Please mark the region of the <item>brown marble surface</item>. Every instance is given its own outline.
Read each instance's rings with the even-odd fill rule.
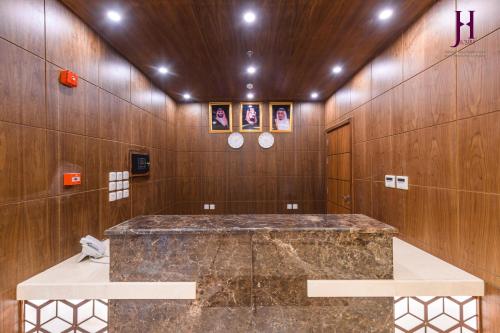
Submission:
[[[110,300],[109,332],[388,332],[393,331],[393,299],[387,298],[307,298],[306,284],[308,279],[389,279],[393,278],[392,238],[397,231],[392,227],[362,215],[227,215],[223,216],[145,216],[132,219],[110,229],[106,233],[110,239],[110,281],[197,281],[196,301],[169,300]]]
[[[397,233],[396,228],[364,215],[356,214],[301,215],[297,214],[264,214],[260,215],[161,215],[141,216],[131,219],[109,229],[104,233],[108,236],[125,235],[167,234],[184,233],[233,233],[283,231],[324,231],[370,233]]]

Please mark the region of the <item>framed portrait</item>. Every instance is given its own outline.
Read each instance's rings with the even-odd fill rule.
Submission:
[[[273,102],[269,104],[270,124],[270,132],[292,132],[293,124],[293,102]]]
[[[231,103],[227,102],[209,102],[209,133],[225,133],[232,132],[232,107]]]
[[[240,114],[240,132],[262,132],[262,103],[241,103]]]

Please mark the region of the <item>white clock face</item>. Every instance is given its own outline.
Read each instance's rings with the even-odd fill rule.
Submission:
[[[258,139],[259,144],[262,148],[267,149],[273,146],[274,142],[274,137],[271,133],[267,132],[265,132],[261,134]]]
[[[236,149],[240,148],[243,146],[244,142],[244,138],[242,134],[237,132],[230,134],[228,138],[228,143],[231,148]]]

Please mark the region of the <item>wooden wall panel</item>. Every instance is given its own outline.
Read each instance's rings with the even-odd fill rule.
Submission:
[[[322,103],[294,103],[293,133],[274,133],[275,143],[272,148],[265,150],[258,147],[258,137],[261,133],[243,133],[245,144],[240,150],[234,150],[228,147],[227,140],[228,134],[208,134],[208,110],[207,103],[186,103],[180,105],[176,115],[176,151],[176,191],[174,212],[179,214],[185,212],[200,214],[207,213],[273,213],[324,212],[324,204],[325,188],[323,179],[325,158],[324,127],[324,112]],[[233,131],[239,131],[239,103],[233,103]],[[262,115],[264,132],[269,130],[267,103],[265,103]],[[213,212],[203,210],[203,203],[216,203],[216,208]],[[300,208],[294,212],[286,210],[286,203],[297,203]]]
[[[80,249],[79,239],[89,233],[102,239],[104,230],[139,213],[173,213],[175,182],[175,122],[177,106],[174,101],[156,88],[136,69],[115,52],[88,27],[56,0],[30,0],[16,1],[0,1],[0,124],[0,247],[0,333],[18,332],[19,319],[15,291],[16,284],[64,259],[77,253]],[[108,172],[128,169],[128,153],[131,148],[151,153],[152,163],[150,177],[131,180],[130,198],[109,203]],[[76,71],[80,78],[78,88],[71,89],[58,84],[59,72],[63,67]],[[62,183],[63,172],[82,172],[82,185],[66,188]],[[155,95],[153,108],[151,104],[153,90]]]
[[[438,2],[397,40],[366,66],[371,68],[371,100],[354,110],[355,103],[354,89],[357,78],[352,79],[327,100],[325,107],[325,129],[349,117],[353,116],[353,207],[355,212],[362,212],[397,227],[402,238],[484,279],[486,283],[486,295],[482,301],[482,332],[498,333],[500,306],[499,255],[500,226],[499,222],[500,172],[498,165],[500,158],[500,101],[498,92],[500,85],[500,27],[498,2],[488,0],[443,0]],[[474,30],[476,38],[472,44],[451,48],[455,40],[455,9],[466,11],[474,10]],[[409,175],[410,191],[386,188],[383,182],[385,174]],[[336,213],[341,211],[338,200],[328,208]],[[350,90],[351,105],[345,109],[345,95]],[[332,100],[343,112],[333,112]],[[463,13],[463,21],[468,20],[467,13]],[[330,187],[340,185],[329,183]]]
[[[45,52],[44,37],[45,22],[44,11],[44,0],[27,0],[23,1],[15,0],[2,0],[0,3],[0,13],[2,13],[2,18],[0,21],[0,37],[4,38],[37,55],[43,57]]]

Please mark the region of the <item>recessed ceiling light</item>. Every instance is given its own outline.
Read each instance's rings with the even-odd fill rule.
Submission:
[[[335,66],[332,68],[332,72],[335,74],[339,74],[342,70],[342,67],[340,66]]]
[[[170,70],[166,67],[162,66],[158,68],[159,73],[163,74],[167,74],[169,71]]]
[[[246,87],[248,87],[246,88],[250,90],[253,89],[253,84],[251,83],[247,83]]]
[[[247,93],[247,99],[253,99],[254,98],[254,94],[252,93]]]
[[[311,96],[312,99],[314,99],[318,98],[319,94],[316,92],[312,92],[310,96]]]
[[[114,22],[118,22],[121,21],[122,17],[121,16],[118,12],[111,10],[107,12],[107,18]]]
[[[188,100],[191,99],[191,95],[188,93],[184,93],[183,96],[184,100]]]
[[[253,23],[256,19],[256,14],[254,12],[248,11],[244,13],[243,18],[246,23]]]
[[[386,8],[379,13],[378,18],[381,20],[386,20],[390,18],[393,14],[393,10],[389,8]]]
[[[256,71],[257,70],[256,67],[252,66],[248,66],[246,70],[248,74],[254,74]]]

